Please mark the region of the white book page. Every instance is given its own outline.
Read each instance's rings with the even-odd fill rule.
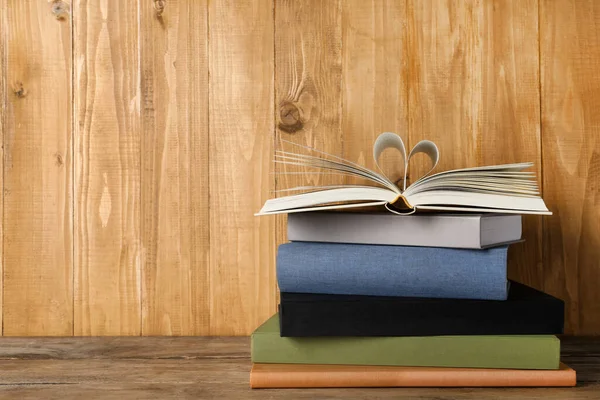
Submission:
[[[407,190],[411,187],[420,184],[436,179],[443,179],[449,175],[461,175],[478,176],[490,174],[508,174],[523,173],[522,170],[533,166],[533,163],[528,162],[524,163],[507,164],[488,166],[467,168],[445,171],[421,178],[409,186]]]
[[[413,191],[417,188],[440,182],[445,182],[454,180],[469,181],[483,181],[508,184],[523,184],[533,186],[537,186],[537,182],[535,181],[533,176],[529,177],[501,176],[478,175],[470,174],[453,174],[440,177],[433,179],[428,179],[410,186],[406,191],[407,192]]]
[[[397,193],[387,189],[375,187],[360,187],[353,187],[324,190],[283,197],[271,199],[267,201],[257,215],[262,215],[283,212],[289,212],[290,210],[303,211],[308,211],[308,208],[341,202],[362,202],[354,207],[377,204],[382,204],[393,201],[397,197]],[[331,205],[327,209],[344,208],[348,208],[341,205]]]
[[[454,192],[463,192],[483,193],[507,195],[539,197],[539,192],[537,183],[532,175],[521,175],[520,169],[529,166],[529,163],[513,164],[464,169],[443,172],[423,179],[410,186],[403,194],[407,198],[413,198],[418,194],[445,191]]]
[[[436,190],[434,191],[418,193],[406,197],[407,201],[413,206],[417,207],[422,206],[459,206],[489,208],[500,210],[523,210],[543,212],[548,211],[542,199],[538,197],[530,197],[480,193],[461,192],[461,191]]]
[[[260,212],[253,215],[257,216],[266,215],[283,214],[287,214],[312,211],[334,210],[364,207],[382,206],[386,204],[386,201],[378,201],[376,202],[371,202],[344,204],[340,204],[310,207],[291,209],[283,209],[276,211],[264,212]]]
[[[547,215],[551,215],[553,214],[549,211],[513,210],[503,209],[487,208],[469,207],[465,207],[439,206],[419,206],[418,209],[420,210],[433,211],[451,211],[462,212],[491,213],[498,213],[498,212],[510,214],[522,214]]]
[[[472,185],[493,188],[502,188],[509,189],[511,188],[524,190],[537,191],[537,185],[524,182],[513,182],[501,180],[501,181],[481,179],[482,180],[468,179],[450,179],[442,181],[431,182],[426,185],[415,190],[407,191],[406,194],[415,193],[426,191],[439,186],[444,186],[451,185],[459,187],[462,185]]]
[[[431,192],[435,190],[442,190],[462,192],[485,193],[495,194],[518,195],[534,197],[539,197],[539,191],[526,188],[509,187],[494,185],[489,185],[481,183],[476,183],[462,182],[460,183],[439,183],[428,187],[426,191],[419,191],[415,193],[403,194],[406,196],[413,196],[418,193]]]
[[[512,192],[516,193],[527,192],[533,195],[538,195],[539,191],[537,185],[530,185],[522,183],[516,183],[512,184],[504,181],[500,182],[481,180],[445,180],[443,181],[431,182],[424,186],[416,188],[410,191],[407,190],[404,194],[406,196],[418,193],[435,190],[446,187],[458,190],[463,190],[470,191],[470,189],[475,189],[491,191]]]

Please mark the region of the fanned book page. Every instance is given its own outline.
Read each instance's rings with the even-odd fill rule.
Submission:
[[[287,142],[299,151],[308,151],[312,154],[279,150],[274,157],[276,163],[359,178],[366,181],[369,185],[353,184],[325,186],[304,186],[291,188],[280,191],[293,194],[268,200],[256,215],[264,215],[375,206],[384,206],[391,212],[398,214],[410,214],[420,211],[483,212],[550,215],[551,213],[540,196],[535,173],[524,171],[534,165],[530,162],[450,170],[430,175],[439,161],[439,150],[433,142],[426,140],[420,141],[406,156],[406,149],[402,140],[396,133],[384,132],[376,139],[373,150],[374,163],[380,171],[379,160],[385,149],[395,149],[400,152],[403,162],[403,179],[395,183],[382,172],[373,171],[358,164],[311,148]],[[431,159],[431,168],[424,176],[407,186],[408,165],[412,157],[420,152]]]

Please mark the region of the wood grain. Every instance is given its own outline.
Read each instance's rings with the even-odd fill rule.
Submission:
[[[152,1],[141,2],[141,16],[142,120],[141,227],[144,252],[142,272],[142,335],[196,335],[209,333],[210,312],[208,263],[209,247],[209,199],[208,106],[207,1],[169,1],[159,18]]]
[[[542,127],[545,199],[554,215],[545,219],[544,232],[544,287],[548,292],[567,300],[567,322],[568,332],[580,334],[600,334],[600,293],[597,286],[600,281],[600,115],[598,111],[600,104],[600,9],[596,1],[541,1],[540,5],[541,80],[542,100]]]
[[[197,380],[174,383],[149,382],[139,383],[114,382],[100,383],[84,381],[76,383],[35,383],[9,384],[0,386],[0,392],[10,398],[33,400],[42,395],[44,399],[64,399],[65,393],[73,398],[126,400],[154,398],[167,399],[212,399],[221,397],[234,400],[261,399],[307,400],[316,398],[326,400],[340,399],[349,400],[389,399],[436,400],[469,400],[485,398],[498,400],[505,399],[561,400],[565,399],[582,400],[594,400],[598,398],[599,385],[595,383],[583,384],[576,388],[494,388],[490,389],[456,388],[413,388],[319,389],[277,389],[251,390],[244,379],[247,373],[240,365],[240,370],[236,372],[225,371],[217,368],[217,373],[230,378],[232,382],[224,382],[216,378],[213,372],[207,373],[210,380],[218,383],[207,386]],[[117,369],[121,371],[125,368],[119,365]],[[54,364],[48,364],[46,368],[52,368]]]
[[[472,166],[531,161],[535,163],[535,168],[541,185],[541,152],[539,94],[539,70],[537,14],[537,0],[516,1],[451,1],[445,6],[435,1],[409,1],[411,34],[410,67],[410,128],[412,145],[422,139],[430,139],[438,144],[441,156],[439,171]],[[512,246],[509,255],[509,277],[541,289],[543,285],[543,272],[541,260],[542,220],[539,216],[525,216],[524,221],[523,236],[525,243]],[[415,180],[429,167],[418,163],[412,166],[419,171],[411,177]]]
[[[275,101],[276,107],[278,149],[291,150],[281,140],[289,141],[337,156],[343,155],[343,136],[341,128],[341,73],[342,69],[341,22],[341,5],[339,0],[331,1],[316,8],[311,0],[294,1],[290,0],[283,0],[276,3],[275,23],[276,93]],[[306,170],[306,175],[284,175],[291,169],[284,166],[277,169],[277,189],[307,185],[332,184],[343,181],[338,177],[318,175]]]
[[[234,1],[219,0],[209,2],[209,52],[210,90],[209,100],[210,202],[210,330],[210,335],[247,335],[276,311],[274,262],[275,250],[275,219],[254,216],[271,194],[274,179],[270,172],[274,142],[273,109],[274,52],[273,45],[273,5],[271,0],[254,0]]]
[[[248,338],[106,338],[67,338],[41,339],[7,338],[0,342],[0,396],[29,399],[99,398],[118,399],[160,398],[169,399],[223,398],[232,399],[261,399],[266,397],[274,399],[393,399],[479,399],[483,398],[498,399],[597,399],[600,392],[600,363],[598,359],[599,339],[563,338],[564,345],[561,358],[578,372],[578,385],[574,388],[487,388],[483,389],[461,388],[346,389],[250,390],[248,380],[251,363],[249,356],[250,347]]]
[[[4,4],[5,52],[6,56],[5,77],[8,90],[4,119],[4,275],[4,335],[72,335],[73,318],[72,297],[73,293],[72,278],[73,269],[72,256],[72,165],[71,70],[72,62],[70,18],[57,19],[46,1],[8,0]]]
[[[376,170],[372,154],[373,143],[379,134],[386,131],[398,133],[408,147],[408,73],[406,1],[355,0],[344,2],[342,24],[343,95],[342,128],[344,135],[344,158]],[[395,181],[402,177],[402,163],[399,154],[389,154],[385,153],[380,163],[386,175]]]
[[[99,2],[82,0],[76,3],[74,13],[77,17],[74,26],[75,69],[74,73],[75,157],[75,256],[74,335],[139,335],[141,323],[140,312],[140,270],[141,258],[140,233],[140,93],[138,63],[138,11],[136,2],[105,1]]]
[[[236,359],[240,358],[245,360],[249,358],[250,339],[235,337],[146,337],[142,339],[138,337],[105,337],[99,337],[25,338],[4,338],[0,343],[0,360],[25,360],[32,359],[45,360],[120,359]],[[586,350],[598,355],[598,346],[593,342],[584,342]],[[578,347],[579,341],[570,347],[574,351]]]
[[[3,279],[4,274],[3,265],[4,260],[3,253],[3,232],[4,222],[3,218],[4,204],[4,137],[5,111],[7,107],[5,79],[6,75],[5,64],[6,66],[5,51],[5,45],[7,36],[6,23],[6,18],[7,7],[6,0],[0,0],[0,141],[2,145],[0,149],[0,326],[2,326]],[[4,333],[0,331],[0,336]]]
[[[484,20],[482,3],[474,0],[439,2],[435,0],[422,1],[408,0],[409,46],[408,54],[409,70],[409,140],[412,145],[423,139],[433,140],[438,146],[441,156],[438,171],[477,165],[480,158],[481,140],[482,88],[483,48],[482,32]],[[423,155],[410,168],[409,174],[413,182],[430,168]]]

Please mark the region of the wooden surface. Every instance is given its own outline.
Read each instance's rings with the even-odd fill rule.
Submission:
[[[276,190],[304,183],[340,183],[340,176],[282,174],[290,170],[272,164],[274,149],[285,147],[284,140],[310,146],[371,166],[371,143],[381,131],[397,131],[411,147],[420,139],[436,140],[441,152],[440,169],[504,162],[533,161],[551,217],[525,217],[524,242],[510,249],[509,276],[566,300],[567,332],[578,334],[600,334],[600,116],[600,9],[594,0],[350,0],[346,1],[286,0],[234,1],[0,0],[0,136],[3,142],[1,191],[2,315],[5,335],[246,335],[277,309],[277,291],[274,271],[276,244],[285,241],[285,218],[252,216]],[[397,154],[384,154],[384,169],[396,176]],[[416,159],[408,175],[413,181],[425,167]]]
[[[575,388],[484,388],[442,388],[323,389],[250,390],[249,385],[250,357],[249,359],[249,338],[215,337],[143,338],[99,338],[3,338],[0,342],[0,397],[26,399],[77,399],[81,398],[124,399],[154,398],[169,399],[213,399],[217,398],[236,399],[383,399],[512,399],[596,399],[600,397],[600,343],[597,339],[583,338],[563,338],[562,360],[577,371],[578,383]]]

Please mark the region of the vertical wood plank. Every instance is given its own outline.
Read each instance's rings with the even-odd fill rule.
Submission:
[[[541,0],[540,7],[541,73],[542,103],[542,127],[545,200],[554,214],[544,220],[544,263],[546,272],[544,286],[547,291],[567,301],[567,332],[585,335],[600,334],[600,293],[598,286],[600,275],[600,116],[600,25],[600,5],[594,0],[565,0],[551,1]]]
[[[0,147],[0,326],[3,326],[2,322],[3,282],[4,269],[3,268],[4,261],[3,250],[3,233],[4,221],[3,217],[4,207],[4,118],[6,107],[6,94],[5,79],[6,73],[5,66],[6,62],[5,57],[5,46],[7,39],[7,32],[5,15],[7,10],[6,0],[0,0],[0,142],[3,144]],[[0,335],[4,334],[0,330]]]
[[[5,4],[3,29],[7,29],[5,77],[8,88],[5,120],[4,145],[4,309],[4,335],[71,335],[73,327],[72,286],[72,151],[71,75],[72,55],[71,21],[68,14],[58,14],[49,2],[28,0],[8,0]],[[62,6],[68,9],[69,4],[61,2]]]
[[[82,0],[76,2],[74,9],[75,86],[74,97],[75,119],[75,302],[75,335],[139,335],[141,326],[140,305],[140,148],[139,124],[141,103],[138,64],[138,4],[134,1],[105,0],[101,2]]]
[[[376,170],[372,155],[372,150],[375,139],[382,132],[390,131],[399,134],[408,146],[408,65],[406,35],[407,31],[406,18],[406,1],[354,0],[344,2],[342,22],[343,64],[343,90],[342,131],[344,135],[344,158]],[[389,158],[387,154],[383,159],[382,168],[394,181],[400,178],[403,170],[398,170],[399,161],[398,157]]]
[[[141,227],[144,252],[142,303],[142,334],[147,335],[193,335],[208,334],[210,313],[208,271],[209,230],[208,95],[207,33],[207,1],[168,1],[159,18],[151,0],[141,3],[142,132],[142,210]],[[234,136],[239,133],[233,130],[226,134]]]
[[[274,262],[275,222],[273,218],[253,217],[273,190],[273,178],[269,171],[273,153],[273,81],[274,77],[273,20],[273,5],[271,0],[215,0],[209,2],[209,85],[210,213],[210,335],[247,335],[276,310]]]
[[[539,97],[539,73],[537,0],[512,0],[508,1],[452,1],[444,3],[436,1],[409,1],[410,19],[410,128],[411,144],[423,139],[430,139],[438,144],[441,155],[438,171],[471,166],[530,161],[534,162],[541,187],[541,151]],[[510,247],[509,276],[513,279],[541,288],[543,278],[541,250],[541,238],[542,221],[540,216],[525,216],[523,236],[527,242]],[[414,181],[429,167],[417,162],[410,175]]]

